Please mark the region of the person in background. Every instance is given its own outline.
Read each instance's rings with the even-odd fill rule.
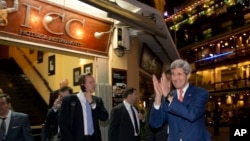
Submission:
[[[23,113],[11,111],[11,97],[7,94],[2,93],[1,95],[0,93],[0,141],[33,141],[32,131],[30,127],[30,121],[28,115]]]
[[[54,102],[54,104],[52,108],[48,111],[45,122],[43,127],[42,134],[42,141],[58,141],[58,138],[60,138],[59,131],[60,131],[58,127],[59,127],[58,121],[59,115],[59,113],[58,115],[61,106],[62,98],[65,96],[72,94],[73,91],[71,87],[65,86],[64,86],[59,89],[59,93],[58,97]]]
[[[151,98],[151,100],[149,104],[148,113],[146,123],[146,141],[167,141],[168,135],[168,124],[167,122],[163,123],[163,125],[158,128],[153,128],[155,127],[150,126],[149,122],[149,118],[150,114],[149,114],[154,102],[155,95],[154,94]],[[171,79],[171,72],[172,71],[169,70],[165,71],[165,72],[167,79]],[[171,84],[171,90],[169,91],[173,91],[174,88]],[[166,97],[162,96],[162,100],[166,99],[164,98]]]
[[[3,92],[3,91],[0,87],[0,94],[4,93]]]
[[[157,128],[161,126],[167,121],[169,125],[168,137],[168,141],[211,141],[211,137],[205,125],[205,117],[206,105],[209,98],[209,94],[207,90],[203,88],[194,86],[189,83],[192,71],[191,67],[187,61],[181,59],[177,59],[171,63],[170,67],[171,73],[171,80],[167,79],[166,75],[163,73],[160,82],[153,74],[153,82],[155,93],[155,97],[153,105],[150,112],[150,125],[155,128]],[[170,93],[171,87],[171,81],[174,86],[176,90]],[[167,100],[163,99],[162,101],[162,96],[166,97]]]
[[[124,99],[123,102],[115,106],[111,111],[110,118],[110,122],[108,130],[108,140],[111,141],[139,141],[140,139],[140,133],[139,128],[140,130],[139,119],[139,115],[137,110],[134,106],[135,103],[137,99],[137,95],[136,90],[135,88],[127,88],[123,91],[123,95]]]
[[[59,84],[60,88],[54,91],[53,90],[50,94],[49,101],[49,108],[50,108],[54,105],[55,99],[59,98],[58,97],[59,91],[61,87],[66,86],[68,86],[68,80],[66,79],[62,79]]]
[[[216,102],[215,107],[213,111],[213,115],[214,125],[214,135],[219,135],[219,131],[220,125],[221,113],[222,115],[220,108],[219,109],[219,104],[217,103]]]
[[[89,73],[79,75],[78,83],[79,83],[81,89],[79,93],[75,95],[75,94],[69,96],[65,96],[62,101],[62,104],[60,112],[59,120],[59,124],[61,136],[61,141],[101,141],[101,134],[100,130],[99,121],[104,121],[108,120],[109,115],[103,103],[102,98],[92,95],[93,92],[95,92],[96,84],[94,77]]]

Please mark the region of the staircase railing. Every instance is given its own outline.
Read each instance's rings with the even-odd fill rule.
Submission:
[[[41,79],[46,87],[49,91],[50,92],[52,92],[53,91],[49,85],[49,84],[46,80],[38,70],[32,63],[22,50],[18,47],[17,48],[22,55],[32,68],[35,72]]]

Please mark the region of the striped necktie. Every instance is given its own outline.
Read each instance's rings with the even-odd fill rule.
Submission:
[[[181,88],[179,91],[179,101],[182,102],[183,102],[183,90]]]
[[[136,133],[137,135],[139,132],[138,124],[137,120],[136,115],[133,109],[133,106],[131,104],[131,109],[133,116],[134,123],[135,125],[134,124]]]
[[[87,120],[88,124],[87,122],[88,135],[92,135],[94,132],[93,122],[92,115],[91,106],[89,102],[87,100],[86,103],[86,108]]]
[[[2,119],[2,123],[0,129],[0,140],[3,141],[5,140],[6,136],[6,126],[5,119],[7,118],[0,118]]]

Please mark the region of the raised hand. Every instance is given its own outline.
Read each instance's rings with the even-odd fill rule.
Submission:
[[[155,99],[154,103],[157,105],[160,105],[161,101],[162,93],[161,83],[160,83],[155,75],[153,75],[152,78],[154,88],[155,92]]]
[[[58,96],[58,97],[54,102],[53,106],[56,110],[60,108],[61,106],[62,101],[62,97],[60,96]]]
[[[160,84],[161,82],[161,86],[162,94],[165,96],[163,97],[167,97],[169,93],[171,90],[171,81],[168,79],[167,78],[165,73],[162,73],[161,81]]]

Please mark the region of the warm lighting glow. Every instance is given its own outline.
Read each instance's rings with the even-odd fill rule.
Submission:
[[[244,105],[244,101],[242,100],[238,100],[237,103],[238,108],[239,107],[243,107]]]
[[[226,100],[226,104],[232,104],[232,97],[229,95]]]
[[[218,102],[219,107],[221,104],[221,102]]]
[[[76,32],[76,36],[81,37],[83,36],[83,32],[79,29],[77,29]]]
[[[242,93],[240,96],[240,100],[243,100],[244,96]]]
[[[80,62],[80,65],[84,65],[86,62],[86,60],[82,58],[79,58]]]
[[[225,46],[228,46],[228,42],[225,42]]]
[[[32,16],[31,19],[32,23],[37,23],[39,19],[39,17],[37,16]]]

